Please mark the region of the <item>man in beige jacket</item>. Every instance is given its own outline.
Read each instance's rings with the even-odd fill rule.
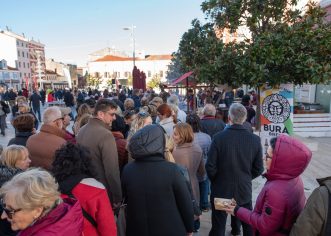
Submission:
[[[91,169],[92,173],[96,174],[96,179],[103,183],[107,190],[111,202],[114,208],[122,202],[122,196],[117,149],[115,139],[110,129],[111,122],[116,118],[115,114],[118,106],[112,101],[108,99],[100,99],[96,104],[93,116],[86,125],[81,128],[76,138],[78,144],[82,145],[89,149],[91,158]]]

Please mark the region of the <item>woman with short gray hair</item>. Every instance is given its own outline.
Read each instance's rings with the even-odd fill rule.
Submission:
[[[3,211],[1,215],[1,219],[7,219],[11,224],[11,228],[15,231],[20,230],[20,236],[43,235],[63,236],[68,235],[81,235],[83,228],[83,217],[80,205],[77,200],[69,199],[62,200],[58,191],[58,185],[50,173],[41,169],[30,169],[22,173],[16,175],[2,186],[0,190],[1,204]]]

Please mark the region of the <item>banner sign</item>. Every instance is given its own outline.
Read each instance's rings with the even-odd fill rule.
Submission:
[[[270,138],[276,137],[280,134],[285,133],[293,136],[293,84],[280,84],[278,88],[273,88],[266,86],[262,86],[260,90],[261,91],[260,95],[261,113],[260,117],[261,119],[261,128],[260,135],[262,144],[265,149],[265,153],[268,146]]]

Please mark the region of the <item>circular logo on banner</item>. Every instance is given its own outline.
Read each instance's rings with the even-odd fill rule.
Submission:
[[[284,123],[290,116],[291,109],[288,100],[283,96],[279,94],[273,94],[268,96],[263,100],[262,107],[262,113],[265,117],[267,119],[271,122],[274,123]]]

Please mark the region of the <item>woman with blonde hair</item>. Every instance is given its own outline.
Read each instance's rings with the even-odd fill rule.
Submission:
[[[39,122],[33,111],[31,110],[28,103],[27,102],[23,102],[18,104],[18,110],[13,118],[17,117],[18,115],[27,114],[31,114],[34,118],[34,127],[37,131],[39,123]]]
[[[11,223],[11,228],[15,231],[20,230],[19,236],[43,235],[62,236],[73,235],[82,235],[83,227],[83,217],[81,207],[76,199],[68,199],[62,200],[58,189],[58,185],[52,175],[46,171],[39,169],[31,169],[14,176],[11,180],[5,183],[0,189],[1,205],[3,210],[1,218],[6,219]]]
[[[129,133],[128,132],[127,143],[126,149],[128,150],[128,146],[131,138],[135,133],[144,127],[153,123],[152,119],[149,113],[142,110],[136,116],[136,118],[132,121]],[[128,162],[132,162],[133,160],[129,151],[128,154]]]
[[[202,150],[198,144],[194,142],[194,134],[192,128],[189,124],[185,123],[180,123],[175,125],[173,133],[173,140],[175,144],[175,148],[173,152],[173,156],[176,163],[187,169],[191,183],[192,190],[195,202],[199,207],[200,200],[200,196],[198,176],[201,177],[205,174],[205,170],[202,155],[203,154]],[[194,229],[196,233],[200,227],[199,215],[198,212],[195,216],[195,220]]]
[[[10,145],[4,149],[1,155],[1,160],[0,158],[1,164],[2,164],[8,167],[15,168],[23,170],[25,170],[29,168],[31,161],[29,157],[29,153],[27,148],[23,146],[19,145]]]
[[[129,141],[132,136],[139,130],[145,126],[148,125],[152,124],[152,119],[149,113],[145,111],[140,111],[137,115],[135,119],[132,121],[130,129],[127,140]]]
[[[75,121],[73,127],[73,131],[75,135],[77,135],[80,128],[81,127],[82,127],[80,123],[81,123],[83,117],[86,117],[86,115],[90,115],[90,117],[92,113],[90,107],[85,103],[84,103],[79,107]]]
[[[9,151],[8,148],[7,149],[2,157],[0,157],[0,188],[4,183],[8,181],[14,176],[23,171],[20,169],[15,167],[15,162],[8,159],[18,159],[16,158],[12,158]],[[14,236],[18,233],[12,230],[9,222],[1,217],[0,220],[0,233],[1,235],[10,236]],[[2,214],[3,210],[3,209],[0,203],[0,215]],[[0,154],[3,154],[3,150],[1,144],[0,147]],[[2,160],[3,157],[5,157],[6,161]]]

